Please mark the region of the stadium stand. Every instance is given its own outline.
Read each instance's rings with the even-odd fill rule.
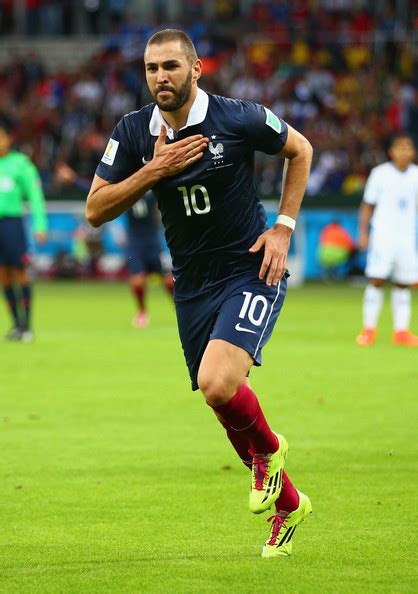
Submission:
[[[303,1],[215,2],[213,14],[207,14],[207,3],[193,1],[185,22],[161,22],[167,17],[163,9],[147,23],[135,19],[130,2],[83,2],[84,11],[76,17],[73,13],[75,3],[33,0],[23,3],[26,11],[20,21],[25,38],[13,36],[13,44],[2,44],[0,52],[0,111],[14,120],[17,145],[31,157],[39,168],[48,195],[64,194],[54,178],[55,165],[61,161],[69,162],[83,180],[90,180],[108,133],[121,115],[148,102],[141,59],[145,39],[157,27],[170,24],[186,28],[195,42],[204,62],[205,75],[201,85],[208,91],[256,100],[268,105],[306,135],[315,147],[315,159],[308,190],[313,195],[330,192],[346,195],[359,194],[370,169],[385,159],[385,145],[390,134],[407,129],[418,139],[417,119],[418,101],[417,56],[413,49],[418,33],[418,18],[408,2],[355,2]],[[281,180],[280,162],[261,157],[257,166],[260,192],[266,197],[277,193]],[[3,34],[16,31],[16,4],[9,0],[3,3],[1,23]],[[101,34],[88,38],[81,46],[79,35],[84,32]]]

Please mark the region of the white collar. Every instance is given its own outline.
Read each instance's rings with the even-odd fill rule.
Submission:
[[[196,97],[190,109],[186,124],[186,125],[180,129],[182,130],[190,126],[202,123],[206,116],[208,108],[209,98],[207,94],[202,89],[198,88]],[[159,136],[161,129],[161,125],[164,125],[167,129],[167,134],[170,140],[173,140],[174,136],[174,131],[165,121],[157,105],[155,105],[149,124],[149,131],[152,136]]]

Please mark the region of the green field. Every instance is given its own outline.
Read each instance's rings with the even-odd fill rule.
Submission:
[[[43,284],[37,286],[35,314],[36,343],[30,344],[0,344],[0,593],[210,593],[272,593],[417,592],[417,515],[413,505],[417,486],[418,351],[390,345],[390,309],[386,299],[378,344],[367,350],[358,348],[353,340],[360,327],[361,289],[312,286],[290,290],[277,330],[264,352],[264,366],[251,374],[252,384],[274,429],[285,434],[291,446],[287,469],[297,486],[311,497],[315,512],[296,532],[293,557],[265,560],[259,556],[269,528],[265,516],[253,516],[247,509],[249,473],[241,467],[220,426],[199,393],[191,393],[177,334],[174,312],[164,292],[154,285],[150,298],[152,322],[149,328],[135,331],[130,325],[134,307],[125,284]],[[415,329],[418,325],[418,293],[414,295]],[[0,319],[3,332],[9,327],[4,307]]]

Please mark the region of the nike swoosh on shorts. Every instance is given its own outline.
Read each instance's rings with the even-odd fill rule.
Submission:
[[[238,331],[252,333],[256,334],[256,331],[251,330],[246,328],[241,327],[239,322],[235,325],[235,329]]]

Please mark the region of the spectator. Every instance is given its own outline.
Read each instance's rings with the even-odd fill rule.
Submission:
[[[370,169],[385,160],[385,146],[390,134],[407,129],[418,142],[418,79],[413,75],[417,70],[412,51],[413,24],[410,10],[398,17],[390,1],[375,3],[322,0],[317,2],[277,0],[259,0],[249,3],[217,1],[214,6],[214,18],[223,20],[222,29],[205,14],[205,2],[194,0],[187,18],[187,27],[204,59],[203,87],[210,92],[254,100],[267,105],[305,134],[316,148],[308,191],[315,194],[330,191],[349,194],[360,190]],[[90,15],[90,31],[106,32],[106,19],[110,20],[111,28],[100,53],[81,66],[78,72],[47,72],[42,60],[33,53],[24,59],[16,55],[0,68],[0,111],[16,122],[18,146],[32,158],[40,169],[44,183],[51,183],[48,173],[57,161],[71,159],[78,176],[87,174],[77,156],[87,134],[103,136],[123,113],[139,108],[151,100],[143,83],[142,45],[155,26],[153,22],[140,22],[127,12],[130,4],[125,0],[83,0],[86,15]],[[44,27],[50,32],[73,29],[74,3],[69,0],[26,0],[29,33],[36,35]],[[261,157],[257,164],[260,190],[264,194],[277,193],[282,171]],[[3,18],[13,19],[11,0],[1,4]],[[39,12],[50,15],[39,24]]]
[[[83,0],[83,5],[85,12],[87,16],[88,29],[88,33],[95,35],[100,34],[100,18],[102,10],[102,0]]]
[[[350,259],[356,252],[356,245],[353,239],[346,229],[337,221],[332,221],[323,228],[320,234],[318,252],[318,260],[322,270],[322,275],[324,279],[334,278],[340,276],[345,276],[348,272],[348,267]]]

